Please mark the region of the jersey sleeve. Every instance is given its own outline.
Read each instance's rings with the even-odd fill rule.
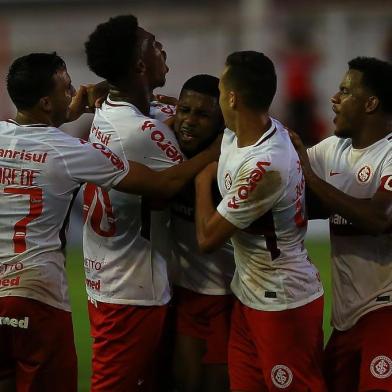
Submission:
[[[126,159],[139,162],[154,170],[162,170],[184,161],[185,158],[181,151],[173,131],[165,124],[156,120],[143,117],[138,123],[134,134],[130,137],[122,137],[121,142]],[[126,125],[122,124],[122,129],[127,129]]]
[[[284,192],[283,180],[283,176],[280,170],[271,165],[271,159],[259,157],[254,157],[245,161],[241,166],[232,182],[232,186],[217,207],[219,214],[239,229],[244,229],[271,209]]]
[[[151,101],[150,104],[150,117],[163,122],[164,121],[172,117],[176,114],[176,107],[172,105],[164,104],[157,101]]]
[[[307,149],[307,151],[310,163],[313,170],[317,175],[319,177],[325,180],[325,175],[326,171],[325,166],[327,162],[326,159],[327,155],[327,151],[331,143],[335,138],[330,136],[314,146]]]
[[[389,158],[385,162],[382,169],[381,174],[379,190],[385,192],[392,192],[392,150],[391,150]]]
[[[56,176],[60,172],[66,172],[70,181],[74,183],[80,183],[89,182],[98,185],[107,190],[118,184],[126,175],[129,170],[128,162],[121,159],[107,147],[99,143],[90,143],[80,139],[75,138],[71,138],[64,143],[57,149],[58,153],[54,158],[50,170],[52,176]]]

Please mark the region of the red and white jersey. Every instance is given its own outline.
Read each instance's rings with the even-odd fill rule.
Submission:
[[[319,279],[318,271],[310,261],[303,243],[307,225],[304,215],[304,180],[298,156],[291,143],[287,130],[277,121],[271,118],[271,126],[254,145],[239,148],[237,144],[237,137],[231,130],[225,130],[222,142],[222,149],[218,167],[218,185],[223,198],[217,209],[222,216],[238,228],[231,239],[234,247],[236,269],[231,287],[233,292],[243,304],[255,309],[270,311],[276,311],[293,308],[309,303],[323,294],[323,289]]]
[[[87,185],[84,192],[84,259],[87,292],[90,297],[101,302],[150,306],[166,304],[170,298],[170,291],[167,274],[167,261],[170,256],[168,222],[168,211],[150,211],[148,200],[140,196],[123,194],[114,190],[106,192],[95,186]],[[123,158],[142,163],[155,170],[160,170],[182,162],[184,158],[178,146],[174,133],[163,123],[145,116],[131,103],[108,100],[96,111],[90,134],[90,141],[99,141],[109,147]]]
[[[366,234],[339,215],[335,214],[330,217],[330,233],[332,256],[332,284],[333,292],[332,323],[334,327],[340,330],[346,330],[352,327],[361,316],[373,310],[392,304],[392,232],[376,236]],[[331,136],[308,150],[308,154],[312,167],[317,175],[325,181],[347,194],[356,198],[371,199],[379,189],[386,192],[392,192],[392,133],[365,149],[356,149],[352,147],[351,140]]]
[[[150,117],[160,121],[163,122],[170,118],[174,116],[176,112],[176,107],[171,105],[161,103],[157,101],[151,101],[150,104]]]
[[[64,265],[63,241],[70,208],[74,196],[83,182],[90,181],[108,189],[117,184],[128,173],[128,163],[123,161],[102,144],[91,144],[68,135],[56,128],[43,125],[19,125],[12,121],[0,122],[0,293],[0,297],[9,296],[18,296],[34,299],[63,310],[70,311]]]
[[[208,295],[222,295],[231,293],[230,285],[235,268],[233,250],[231,243],[224,244],[220,249],[208,254],[202,254],[199,249],[196,237],[196,231],[194,219],[195,197],[193,182],[181,192],[173,201],[171,207],[172,256],[171,277],[174,284],[181,287],[186,288],[195,292]]]

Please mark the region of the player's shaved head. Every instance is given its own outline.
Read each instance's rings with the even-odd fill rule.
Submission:
[[[23,110],[32,108],[41,98],[50,94],[55,86],[53,76],[60,68],[66,68],[65,61],[54,52],[52,53],[33,53],[19,58],[14,61],[9,70],[7,77],[7,89],[10,97],[18,110]]]
[[[127,77],[138,56],[138,22],[136,17],[132,15],[123,15],[111,18],[106,22],[99,25],[89,37],[85,45],[88,66],[95,74],[105,79],[115,85],[120,81]]]
[[[242,51],[240,52],[235,52],[228,56],[226,62],[226,71],[222,78],[227,88],[235,91],[241,96],[244,105],[251,109],[262,110],[268,110],[271,103],[276,92],[277,84],[277,79],[274,66],[271,60],[261,52],[249,51]]]
[[[211,75],[205,74],[198,74],[188,79],[184,84],[181,90],[180,97],[184,90],[189,90],[216,98],[219,100],[219,78]]]

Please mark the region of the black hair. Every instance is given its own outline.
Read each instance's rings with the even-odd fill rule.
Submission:
[[[190,90],[202,94],[217,98],[219,101],[219,78],[211,75],[205,74],[200,74],[192,77],[187,80],[182,87],[180,97],[183,90]]]
[[[14,61],[9,70],[7,77],[7,90],[12,101],[18,110],[30,109],[43,97],[49,95],[52,91],[54,87],[53,75],[60,69],[66,67],[65,62],[54,52],[52,53],[33,53],[19,58]]]
[[[360,71],[362,74],[362,81],[363,85],[379,98],[381,110],[390,114],[392,113],[392,64],[373,57],[357,57],[348,62],[349,69]]]
[[[231,88],[238,92],[242,98],[244,105],[251,109],[262,110],[268,110],[271,103],[276,92],[277,84],[277,79],[275,69],[271,60],[261,52],[249,51],[243,51],[239,52],[235,52],[228,56],[226,62],[227,70],[224,76],[225,83]]]
[[[111,18],[106,22],[98,25],[85,44],[85,50],[87,57],[87,62],[90,69],[97,75],[105,79],[115,85],[127,76],[137,57],[138,23],[137,18],[132,15],[123,15]]]

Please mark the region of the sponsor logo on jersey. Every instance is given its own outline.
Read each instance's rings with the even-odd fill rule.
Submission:
[[[383,191],[392,191],[392,175],[388,175],[390,176],[385,176],[381,178],[381,182],[380,187],[379,189]]]
[[[141,127],[142,132],[151,131],[150,135],[150,139],[155,143],[158,148],[160,148],[171,161],[181,163],[184,159],[181,153],[172,143],[170,140],[167,140],[163,132],[158,129],[152,121],[146,120]]]
[[[20,276],[17,276],[19,277],[9,279],[9,278],[0,279],[0,287],[8,287],[19,286],[20,282]]]
[[[371,166],[367,164],[359,169],[357,173],[357,179],[358,183],[363,184],[368,182],[372,174],[372,170]]]
[[[232,180],[231,176],[229,172],[226,172],[225,176],[224,177],[224,183],[226,190],[230,190],[232,185]]]
[[[90,143],[87,141],[80,139],[79,140],[81,144],[90,144],[96,149],[100,151],[103,155],[109,159],[114,166],[120,170],[124,170],[125,166],[123,161],[114,153],[107,147],[100,143]]]
[[[292,382],[293,378],[293,374],[292,372],[287,366],[283,365],[277,365],[272,368],[271,373],[271,378],[273,383],[277,388],[282,389],[289,387]]]
[[[256,187],[261,180],[266,171],[264,166],[269,166],[272,164],[269,162],[260,161],[256,163],[256,168],[254,168],[246,180],[247,184],[243,185],[238,188],[237,193],[228,203],[228,208],[238,209],[239,207],[238,201],[245,200],[249,198],[249,196]]]
[[[7,317],[0,316],[0,325],[10,326],[15,328],[19,328],[26,329],[28,328],[29,321],[29,317],[24,317],[23,319],[19,319]]]
[[[99,280],[95,281],[90,279],[86,279],[85,282],[86,282],[86,286],[93,290],[98,291],[100,291],[101,285],[101,280]]]
[[[14,150],[10,149],[1,149],[0,147],[0,158],[5,158],[14,159],[31,162],[40,163],[45,163],[47,158],[48,154],[43,152],[39,153],[29,152],[24,149],[21,151]]]
[[[375,357],[372,361],[370,365],[370,370],[372,375],[377,378],[380,379],[384,379],[390,377],[392,374],[392,361],[389,357],[384,355],[380,355],[380,356]]]
[[[108,146],[109,143],[111,138],[111,134],[105,134],[99,130],[99,127],[96,127],[93,123],[90,133],[95,135],[95,136],[99,141],[101,143],[105,145],[106,146]]]
[[[85,258],[84,261],[84,266],[86,270],[94,270],[98,271],[101,270],[102,266],[102,263],[98,261],[89,259],[90,258]]]
[[[21,169],[6,167],[0,167],[0,184],[10,185],[33,186],[35,182],[37,174],[41,173],[37,170],[25,169]]]
[[[23,270],[24,266],[22,262],[11,263],[7,263],[5,262],[0,264],[0,275],[15,271],[19,271]]]

